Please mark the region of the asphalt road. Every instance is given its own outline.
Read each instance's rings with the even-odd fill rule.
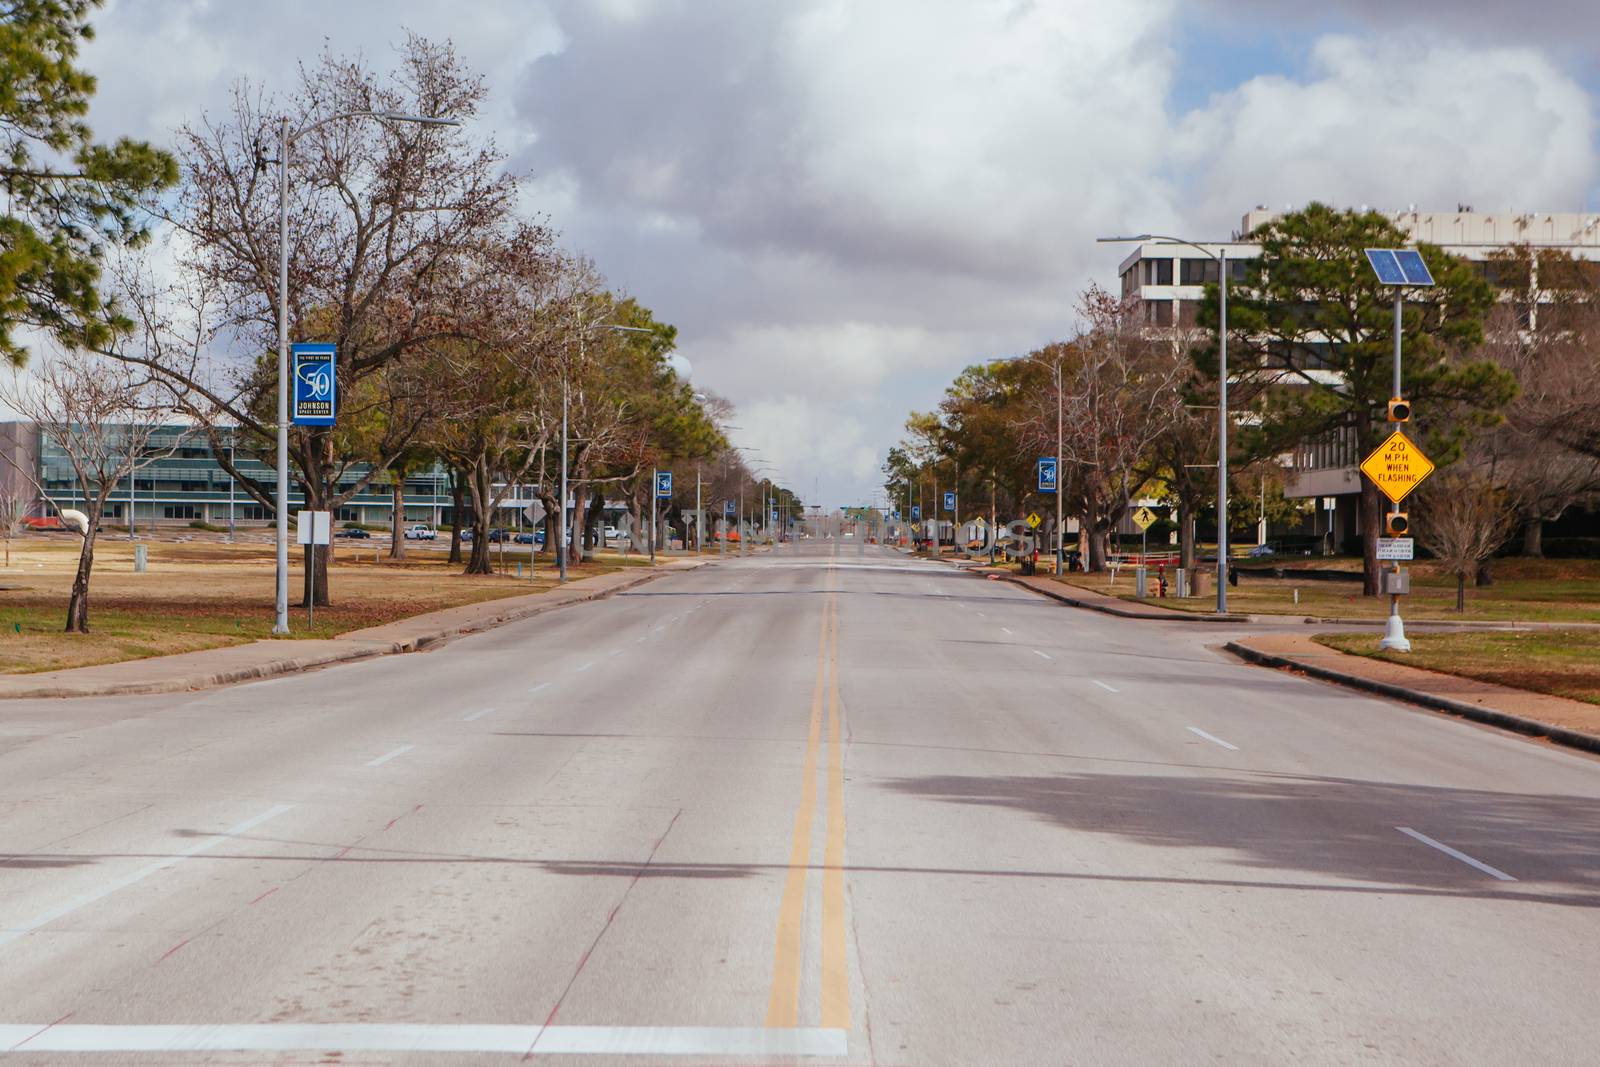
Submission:
[[[1195,625],[1154,625],[1074,611],[1010,586],[850,543],[814,542],[767,557],[729,561],[421,653],[185,697],[0,704],[0,1050],[3,1063],[349,1063],[594,1062],[974,1064],[1579,1064],[1600,1060],[1600,762],[1223,658]]]

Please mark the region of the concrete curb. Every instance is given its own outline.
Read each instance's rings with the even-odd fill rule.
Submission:
[[[1226,651],[1255,665],[1299,672],[1318,679],[1424,707],[1532,737],[1544,738],[1558,744],[1600,755],[1600,737],[1487,708],[1307,663],[1290,658],[1260,651],[1238,642],[1229,641],[1222,647]]]
[[[1001,575],[1000,579],[1071,606],[1119,617],[1144,621],[1169,622],[1249,623],[1253,620],[1247,615],[1185,612],[1173,609],[1160,609],[1170,614],[1160,614],[1122,609],[1100,601],[1082,599],[1056,590],[1041,587],[1022,581],[1020,576]]]
[[[691,570],[706,564],[697,562],[648,572],[609,587],[546,603],[529,605],[396,641],[363,639],[359,630],[330,639],[326,643],[341,642],[349,646],[308,655],[292,656],[259,664],[143,682],[40,685],[30,689],[0,690],[0,700],[78,698],[194,691],[298,673],[379,656],[415,652],[440,646],[458,637],[470,635],[574,605],[600,600],[650,582],[673,570]],[[286,652],[298,642],[286,641]]]

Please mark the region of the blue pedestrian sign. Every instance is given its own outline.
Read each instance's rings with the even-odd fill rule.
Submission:
[[[657,498],[666,499],[672,497],[672,472],[657,471],[655,475],[655,493]]]
[[[296,425],[319,426],[334,426],[336,411],[336,345],[325,343],[303,343],[291,345],[292,376],[291,411],[291,423]]]
[[[921,517],[921,510],[920,505],[913,505],[911,508],[911,517],[913,521],[918,521]]]
[[[1057,480],[1058,462],[1055,457],[1043,457],[1038,460],[1037,469],[1037,488],[1040,493],[1055,493],[1057,489]]]
[[[947,491],[943,494],[944,510],[954,512],[956,507],[956,493],[952,491]]]
[[[734,516],[736,511],[735,501],[730,499],[724,501],[724,515],[730,517]]]

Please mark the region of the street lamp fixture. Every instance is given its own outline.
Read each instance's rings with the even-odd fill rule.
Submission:
[[[1099,238],[1098,243],[1118,243],[1159,241],[1191,248],[1219,264],[1219,337],[1218,480],[1216,497],[1218,541],[1217,582],[1216,604],[1218,613],[1227,612],[1228,558],[1228,422],[1227,303],[1229,272],[1225,243],[1219,243],[1219,252],[1214,254],[1202,245],[1182,238],[1147,233],[1133,236]]]
[[[289,390],[288,323],[288,162],[293,144],[302,136],[332,122],[355,118],[368,118],[383,122],[402,122],[431,126],[460,126],[460,121],[443,117],[411,115],[393,111],[376,112],[361,110],[334,114],[295,131],[290,130],[288,116],[280,118],[279,175],[279,331],[277,421],[276,566],[275,617],[273,634],[288,635],[288,458]],[[311,580],[311,597],[315,595],[315,576]]]

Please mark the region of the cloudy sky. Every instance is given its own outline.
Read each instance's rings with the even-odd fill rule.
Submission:
[[[481,0],[470,4],[401,0],[110,0],[85,61],[102,86],[92,118],[101,138],[127,133],[166,142],[174,126],[221,102],[237,77],[288,89],[296,61],[326,46],[384,63],[406,29],[451,40],[492,86],[484,127],[532,179],[529,198],[620,287],[676,325],[696,380],[738,404],[736,443],[758,449],[806,499],[833,505],[866,501],[879,488],[878,468],[910,409],[932,407],[948,379],[969,362],[1019,353],[1071,331],[1075,295],[1091,282],[1111,284],[1120,252],[1094,243],[1096,235],[1156,230],[1225,238],[1250,206],[1325,202],[1393,208],[1567,211],[1600,209],[1595,127],[1600,55],[1588,47],[1600,25],[1594,0],[1328,0],[1316,5],[1263,0]]]

